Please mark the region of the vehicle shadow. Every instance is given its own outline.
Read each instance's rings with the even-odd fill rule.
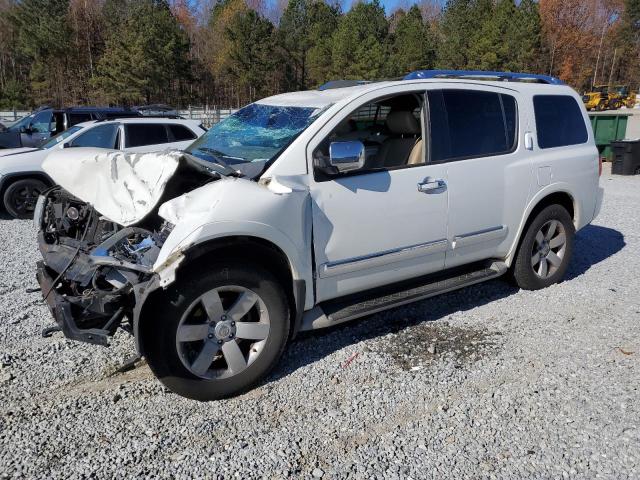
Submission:
[[[472,309],[509,296],[520,290],[504,279],[498,279],[434,297],[330,328],[311,332],[302,332],[288,347],[281,361],[274,371],[266,380],[266,384],[273,382],[294,372],[301,367],[315,362],[338,350],[365,340],[401,331],[408,327],[445,318],[454,313],[468,311]],[[573,258],[564,281],[569,281],[583,274],[591,267],[605,260],[621,250],[625,245],[624,237],[619,231],[601,226],[589,225],[577,234]]]
[[[618,252],[624,248],[626,244],[623,234],[617,230],[606,227],[595,225],[588,225],[577,233],[574,246],[573,257],[566,274],[565,281],[571,280],[583,274],[593,266],[605,260]]]

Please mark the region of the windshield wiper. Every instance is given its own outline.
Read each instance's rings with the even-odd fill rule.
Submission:
[[[238,157],[229,155],[222,152],[218,150],[207,147],[196,147],[197,149],[211,154],[217,158],[219,159],[223,158],[235,160],[246,161],[246,159],[242,157]]]
[[[190,152],[186,151],[182,151],[190,161],[198,165],[202,168],[215,173],[222,176],[226,176],[241,177],[242,173],[228,166],[225,162],[221,161],[217,161],[213,162],[209,161],[206,161],[195,156]],[[217,160],[220,160],[216,157],[213,157]]]

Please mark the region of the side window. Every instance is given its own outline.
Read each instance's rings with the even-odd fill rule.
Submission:
[[[168,143],[168,138],[165,124],[157,123],[151,124],[125,124],[126,136],[125,135],[126,143],[125,147],[137,147],[157,144]]]
[[[335,142],[361,142],[365,148],[365,166],[356,172],[363,173],[371,171],[416,165],[424,163],[424,148],[422,136],[422,114],[424,106],[424,94],[419,92],[388,97],[363,105],[343,119],[338,125],[320,144],[313,153],[314,162],[318,180],[328,180],[337,174],[330,165],[329,153],[331,144]]]
[[[192,140],[198,137],[190,129],[183,125],[177,124],[167,124],[174,142],[175,141],[177,142],[182,141]]]
[[[70,114],[69,115],[69,126],[72,126],[77,124],[80,123],[92,120],[92,115],[89,113],[72,113]]]
[[[34,133],[49,133],[55,128],[55,124],[52,124],[52,111],[48,110],[36,114],[31,122],[31,128]]]
[[[484,156],[491,156],[509,153],[515,148],[517,136],[517,108],[515,98],[509,95],[473,90],[442,90],[428,92],[431,145],[431,161],[436,162]]]
[[[113,124],[108,124],[96,126],[81,134],[70,142],[70,147],[90,147],[114,149],[118,147],[116,140],[118,132],[118,124],[111,123]]]
[[[581,110],[576,101],[573,97],[564,95],[537,95],[533,98],[538,144],[541,149],[580,144],[587,142],[588,136]]]

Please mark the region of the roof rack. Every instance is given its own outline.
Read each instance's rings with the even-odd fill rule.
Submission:
[[[564,85],[564,82],[557,78],[552,76],[526,73],[502,72],[491,71],[455,70],[418,70],[408,74],[403,78],[404,80],[421,79],[446,78],[455,79],[463,78],[481,80],[495,80],[513,82],[526,82],[547,84],[560,85]]]
[[[135,115],[140,112],[131,111],[131,115],[122,114],[124,115],[115,115],[101,118],[95,120],[95,123],[118,120],[127,120],[134,119],[138,120],[151,119],[163,119],[170,120],[174,119],[179,120],[185,120],[186,118],[179,115],[143,115],[141,114]]]
[[[362,85],[366,84],[371,83],[371,81],[365,80],[332,80],[318,87],[318,90],[322,91],[332,89],[342,88]]]

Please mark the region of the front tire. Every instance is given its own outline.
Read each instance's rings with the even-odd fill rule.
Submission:
[[[534,290],[545,288],[562,280],[568,267],[573,249],[575,230],[571,217],[565,208],[560,205],[550,205],[537,214],[526,230],[517,253],[512,272],[514,280],[521,289]]]
[[[285,293],[276,278],[262,267],[238,263],[213,264],[207,273],[172,286],[162,302],[154,310],[154,319],[146,319],[142,333],[141,343],[151,370],[165,386],[181,396],[202,401],[215,400],[235,395],[248,389],[263,378],[277,363],[287,343],[290,321],[288,304]]]
[[[32,218],[36,203],[40,193],[47,189],[47,185],[43,182],[36,179],[28,178],[26,179],[18,180],[10,184],[5,190],[3,198],[5,209],[13,218],[23,219]]]

